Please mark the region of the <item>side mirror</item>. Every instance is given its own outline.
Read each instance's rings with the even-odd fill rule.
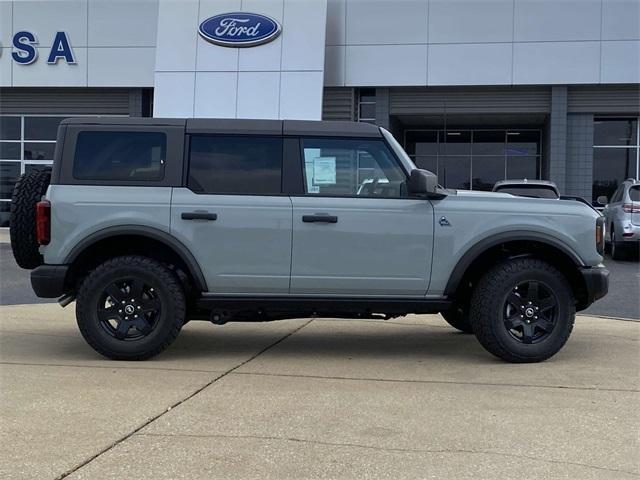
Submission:
[[[596,202],[597,200],[597,203],[603,206],[607,205],[608,203],[608,198],[605,196],[598,196]]]
[[[413,195],[427,195],[436,193],[438,184],[436,175],[429,171],[421,169],[415,169],[411,171],[408,187],[409,193]]]

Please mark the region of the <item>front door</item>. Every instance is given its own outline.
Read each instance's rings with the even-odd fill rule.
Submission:
[[[332,139],[309,138],[301,140],[305,195],[292,196],[293,212],[293,238],[291,284],[291,294],[312,294],[332,296],[425,296],[430,277],[433,236],[433,207],[428,199],[408,198],[406,188],[407,175],[382,139]]]
[[[193,135],[190,140],[188,187],[173,189],[171,212],[171,232],[187,246],[196,258],[206,279],[209,292],[232,294],[288,294],[291,257],[292,211],[290,197],[281,193],[282,153],[282,139],[278,137]]]

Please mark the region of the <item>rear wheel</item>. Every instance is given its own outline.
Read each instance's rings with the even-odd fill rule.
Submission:
[[[611,255],[612,259],[616,260],[620,260],[624,259],[624,254],[622,245],[618,241],[614,230],[612,228],[611,235]]]
[[[13,254],[17,264],[23,269],[33,269],[43,264],[43,259],[39,251],[39,246],[36,236],[36,204],[45,194],[50,182],[50,169],[39,171],[33,171],[20,175],[14,187],[11,203],[10,218],[10,239]]]
[[[107,261],[99,266],[86,277],[78,291],[76,309],[77,323],[84,338],[97,352],[109,358],[119,360],[144,360],[160,353],[174,341],[184,323],[185,317],[185,294],[176,275],[164,265],[154,260],[139,256],[122,256]]]
[[[482,345],[491,353],[507,361],[517,363],[539,362],[549,358],[559,351],[567,341],[573,327],[575,318],[575,304],[573,294],[566,277],[550,264],[541,260],[524,258],[506,261],[496,266],[482,277],[473,293],[470,312],[470,320],[475,334]]]

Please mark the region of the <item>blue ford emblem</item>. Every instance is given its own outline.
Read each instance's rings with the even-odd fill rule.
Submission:
[[[199,32],[202,37],[208,41],[215,44],[228,47],[251,47],[272,41],[280,34],[281,28],[280,24],[275,20],[269,17],[259,14],[239,12],[216,15],[205,20],[199,25]]]

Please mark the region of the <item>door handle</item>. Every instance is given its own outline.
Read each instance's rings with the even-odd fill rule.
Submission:
[[[183,220],[204,220],[215,221],[217,218],[217,214],[213,213],[205,212],[194,212],[184,212],[180,215]]]
[[[306,223],[337,223],[339,217],[325,214],[315,214],[313,215],[303,215],[302,220]]]

